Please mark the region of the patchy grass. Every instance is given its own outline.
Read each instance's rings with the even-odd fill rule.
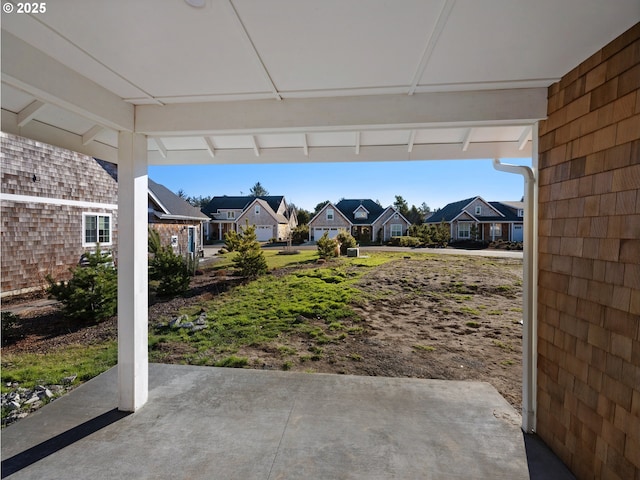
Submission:
[[[93,345],[73,345],[43,354],[2,354],[2,392],[11,390],[5,384],[9,382],[17,382],[22,388],[33,388],[37,385],[48,385],[61,384],[64,377],[77,375],[76,382],[82,382],[90,379],[109,369],[117,363],[117,343],[112,341]]]
[[[416,344],[411,347],[416,350],[421,351],[431,352],[436,350],[436,347],[428,345],[427,345]]]
[[[182,312],[194,319],[204,309],[209,328],[195,333],[188,333],[185,329],[175,330],[168,327],[157,327],[150,332],[149,338],[152,357],[162,359],[162,354],[154,351],[164,350],[167,344],[185,343],[195,352],[183,356],[185,362],[206,365],[216,365],[221,356],[235,353],[243,346],[258,346],[277,341],[285,341],[288,335],[294,332],[305,334],[317,345],[339,342],[350,335],[361,333],[362,329],[344,326],[343,320],[359,321],[350,303],[360,292],[353,287],[354,282],[372,268],[397,258],[399,254],[390,254],[385,252],[367,257],[353,258],[341,258],[316,268],[297,269],[285,275],[267,275],[247,284],[239,286],[206,303],[191,307]],[[281,268],[291,265],[306,263],[318,257],[305,251],[298,255],[277,255],[277,251],[265,251],[270,266],[277,265]]]

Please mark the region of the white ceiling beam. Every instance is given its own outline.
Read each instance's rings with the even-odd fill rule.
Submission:
[[[308,135],[304,134],[302,135],[303,143],[303,151],[305,156],[309,156],[309,150],[307,136]]]
[[[209,153],[212,158],[215,158],[215,146],[211,137],[206,136],[204,138],[207,145],[207,148]]]
[[[83,145],[86,145],[93,141],[104,129],[103,127],[99,125],[95,125],[90,129],[82,135],[82,141]]]
[[[27,93],[46,103],[54,105],[87,118],[93,122],[117,130],[132,131],[134,126],[134,107],[111,92],[91,81],[18,38],[2,29],[2,82]]]
[[[309,157],[305,156],[299,148],[263,148],[258,158],[252,148],[240,149],[217,149],[213,160],[207,150],[168,150],[166,159],[157,151],[148,151],[149,165],[229,164],[254,164],[320,162],[387,161],[410,161],[475,159],[512,158],[526,158],[531,156],[531,149],[518,150],[517,142],[513,142],[472,143],[466,152],[461,152],[459,144],[415,144],[412,152],[407,152],[406,145],[388,146],[368,146],[357,155],[352,146],[336,147],[315,147],[309,150]]]
[[[413,149],[415,139],[416,135],[416,130],[411,130],[408,141],[408,153],[411,153]]]
[[[356,155],[359,155],[360,153],[360,139],[361,135],[359,131],[357,132],[355,132],[355,151]]]
[[[167,149],[164,143],[161,138],[157,137],[152,137],[157,146],[159,151],[163,158],[167,158]]]
[[[101,142],[92,142],[86,145],[82,142],[82,136],[47,124],[42,123],[37,120],[33,120],[23,127],[19,127],[17,123],[17,114],[3,109],[1,112],[1,117],[2,131],[8,133],[21,136],[45,143],[77,152],[114,163],[118,163],[117,152],[117,147],[105,144]]]
[[[252,141],[253,145],[253,150],[255,154],[256,157],[259,157],[261,152],[256,138],[255,136],[251,136]]]
[[[275,99],[282,100],[282,97],[276,87],[274,82],[255,45],[250,35],[231,0],[225,1],[220,4],[227,6],[229,11],[229,14],[240,31],[249,51],[252,55],[252,58],[262,74],[268,88]]]
[[[17,122],[19,127],[23,127],[33,119],[36,115],[46,104],[38,100],[35,100],[19,112],[18,111]]]
[[[532,131],[532,126],[530,125],[524,128],[519,138],[518,143],[518,149],[522,151],[525,147],[531,135]]]
[[[408,95],[413,95],[422,77],[437,43],[441,34],[444,29],[454,5],[455,0],[446,0],[443,5],[435,25],[428,39],[424,49],[419,63],[417,67],[410,87],[408,91]]]
[[[471,139],[473,132],[473,128],[469,128],[466,133],[462,143],[462,151],[466,151],[468,150]]]
[[[227,102],[168,104],[163,106],[141,105],[136,107],[136,131],[152,136],[279,133],[307,133],[317,131],[331,131],[387,129],[415,129],[431,127],[497,125],[520,125],[546,118],[547,88],[536,89],[496,90],[415,94],[411,96],[401,94],[326,98],[290,99],[279,102],[268,100],[234,101]]]

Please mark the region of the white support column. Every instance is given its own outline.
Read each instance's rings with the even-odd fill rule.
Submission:
[[[147,139],[144,135],[121,131],[118,136],[118,341],[118,374],[119,410],[130,412],[137,410],[147,401],[148,393],[148,262],[147,258],[148,242],[148,212]]]

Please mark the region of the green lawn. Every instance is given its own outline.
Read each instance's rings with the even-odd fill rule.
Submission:
[[[195,333],[151,326],[149,334],[150,360],[158,362],[174,347],[186,349],[192,353],[186,357],[186,363],[210,365],[243,366],[244,360],[233,355],[241,345],[255,345],[284,340],[288,334],[294,331],[308,335],[317,345],[342,339],[349,335],[358,333],[363,329],[355,327],[345,328],[341,321],[345,319],[357,320],[350,305],[355,293],[353,283],[367,271],[389,261],[403,257],[402,253],[381,252],[358,258],[340,258],[324,264],[314,265],[318,257],[316,250],[304,250],[294,255],[280,255],[277,250],[266,250],[265,255],[270,270],[280,269],[277,274],[269,274],[243,285],[238,286],[212,300],[189,308],[182,312],[195,318],[203,309],[206,313],[209,328]],[[107,370],[117,363],[117,345],[114,340],[98,344],[67,346],[46,354],[2,354],[2,390],[7,392],[6,382],[18,382],[21,387],[30,388],[36,385],[59,384],[65,376],[77,375],[77,382],[85,381]],[[213,265],[213,269],[231,269],[233,253],[229,253]],[[308,268],[297,269],[292,267],[307,264]],[[309,323],[313,318],[314,326]]]

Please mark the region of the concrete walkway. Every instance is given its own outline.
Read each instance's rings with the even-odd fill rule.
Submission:
[[[536,438],[522,435],[519,416],[489,383],[329,375],[151,364],[149,402],[135,414],[126,415],[116,411],[116,369],[112,369],[2,431],[2,477],[14,479],[232,479],[245,480],[295,479],[314,480],[347,479],[572,479],[564,467]]]

